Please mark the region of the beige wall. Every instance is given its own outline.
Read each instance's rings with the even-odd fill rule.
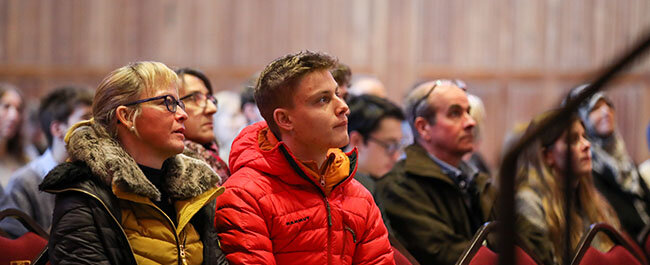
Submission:
[[[152,0],[142,1],[118,0],[0,0],[0,80],[15,82],[34,100],[58,84],[80,83],[94,86],[111,70],[128,62],[140,60],[159,60],[173,67],[192,66],[205,70],[218,89],[237,89],[240,83],[271,60],[288,52],[306,49],[325,51],[337,56],[356,72],[377,75],[388,86],[390,99],[400,102],[411,83],[425,78],[456,77],[464,79],[469,84],[469,91],[483,97],[489,115],[482,148],[492,165],[497,162],[503,136],[515,123],[527,121],[535,114],[556,104],[567,89],[585,80],[638,37],[643,29],[650,27],[650,2],[643,0],[614,1],[606,0],[523,0],[410,0],[217,0]],[[640,66],[625,74],[612,96],[616,104],[619,125],[632,155],[638,161],[650,158],[645,141],[645,127],[650,120],[650,60],[645,59]]]

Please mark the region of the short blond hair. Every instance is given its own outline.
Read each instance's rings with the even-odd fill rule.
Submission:
[[[117,138],[117,120],[115,111],[118,106],[127,104],[138,99],[144,93],[150,93],[161,87],[168,87],[173,84],[180,87],[180,81],[176,73],[164,64],[159,62],[149,61],[141,61],[128,64],[113,71],[105,77],[97,88],[93,102],[92,111],[95,122],[102,126],[113,138]],[[133,119],[140,113],[139,105],[134,105],[134,112],[130,114]]]

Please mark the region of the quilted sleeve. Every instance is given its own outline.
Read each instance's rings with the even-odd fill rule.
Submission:
[[[353,264],[395,264],[392,251],[388,237],[388,233],[386,227],[383,222],[379,208],[377,207],[369,193],[368,194],[368,200],[367,229],[362,235],[356,247],[353,260]]]
[[[230,264],[276,264],[273,253],[272,245],[267,227],[258,200],[247,190],[241,186],[237,186],[234,181],[226,184],[226,191],[217,200],[217,207],[215,219],[215,224],[220,240],[221,247],[225,254]]]
[[[107,255],[106,250],[103,244],[100,240],[100,232],[93,220],[93,212],[84,199],[77,196],[72,196],[69,194],[64,193],[57,195],[54,213],[53,224],[49,242],[48,241],[50,263],[54,265],[57,264],[111,264]]]

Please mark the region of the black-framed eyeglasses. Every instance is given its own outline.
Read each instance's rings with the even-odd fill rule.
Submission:
[[[200,108],[204,108],[207,107],[208,101],[212,102],[215,106],[216,107],[218,103],[218,100],[211,94],[205,94],[198,91],[197,91],[180,98],[180,101],[184,101],[189,99]]]
[[[388,155],[393,155],[401,149],[401,143],[397,141],[383,141],[373,137],[369,137],[368,140],[374,142],[384,148],[384,149]]]
[[[185,105],[182,101],[178,100],[172,96],[170,95],[164,95],[160,96],[144,99],[139,100],[125,104],[124,105],[124,106],[128,106],[135,105],[147,102],[156,100],[163,99],[163,102],[169,112],[174,113],[175,113],[177,109],[177,105],[181,107],[181,109],[185,110]]]

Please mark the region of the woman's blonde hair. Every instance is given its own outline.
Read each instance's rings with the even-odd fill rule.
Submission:
[[[544,221],[547,225],[550,238],[554,246],[555,254],[563,253],[565,247],[564,234],[567,226],[564,207],[565,201],[565,195],[563,191],[564,182],[561,177],[555,176],[553,170],[543,162],[544,153],[566,133],[567,137],[575,123],[580,121],[577,116],[572,116],[569,128],[564,128],[559,124],[550,129],[531,147],[524,153],[520,161],[520,170],[516,180],[519,187],[526,186],[540,195],[544,214]],[[588,225],[599,222],[605,222],[620,230],[620,223],[613,209],[600,193],[595,189],[592,174],[588,172],[588,176],[576,176],[578,181],[576,188],[573,192],[575,203],[570,214],[571,229],[570,236],[570,248],[576,248]],[[541,119],[549,117],[547,112],[531,122],[527,131],[537,125]]]
[[[151,61],[143,61],[129,64],[113,71],[104,78],[96,90],[92,108],[93,116],[95,122],[105,128],[109,135],[116,139],[117,135],[117,120],[115,111],[118,106],[127,104],[137,100],[143,94],[153,93],[157,88],[164,87],[168,87],[173,84],[178,88],[181,82],[175,72],[162,63]],[[133,106],[134,111],[129,114],[129,118],[135,122],[135,118],[140,114],[141,110],[138,104]]]

